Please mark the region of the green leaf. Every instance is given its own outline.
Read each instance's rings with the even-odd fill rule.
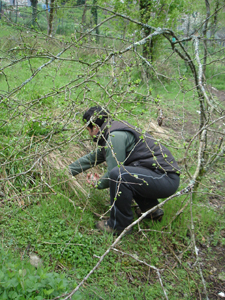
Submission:
[[[43,290],[45,295],[49,295],[53,293],[54,291],[54,289],[51,289],[47,290],[45,289]]]
[[[0,269],[0,280],[1,282],[4,277],[4,274]]]
[[[19,270],[19,274],[22,278],[23,277],[26,275],[26,269],[21,269]]]
[[[5,300],[9,299],[7,294],[6,289],[2,295],[1,294],[1,299],[4,300]]]
[[[10,291],[8,295],[9,297],[9,299],[13,299],[17,298],[18,294],[14,291]]]

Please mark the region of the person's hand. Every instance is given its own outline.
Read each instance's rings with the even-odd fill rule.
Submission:
[[[92,173],[88,173],[86,178],[89,185],[90,183],[94,188],[97,184],[97,182],[99,178],[99,175],[96,173],[94,173],[94,176]]]

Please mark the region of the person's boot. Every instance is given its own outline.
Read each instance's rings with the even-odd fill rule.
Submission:
[[[108,225],[108,220],[102,220],[96,223],[97,230],[98,229],[102,231],[104,231],[108,233],[113,233],[113,235],[118,235],[122,233],[124,231],[122,230],[114,229]],[[130,229],[126,232],[126,234],[130,234],[132,232],[132,228]]]
[[[153,212],[148,214],[144,219],[150,219],[154,221],[161,221],[164,214],[164,211],[161,209],[157,209],[157,210]],[[138,206],[135,210],[135,214],[136,213],[139,218],[145,211],[141,211],[141,210]],[[148,210],[147,208],[146,212]]]

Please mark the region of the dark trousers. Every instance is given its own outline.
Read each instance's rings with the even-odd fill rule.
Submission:
[[[163,173],[157,170],[152,170],[141,167],[127,166],[123,166],[119,168],[117,166],[111,170],[109,183],[110,187],[110,196],[112,208],[110,214],[110,218],[108,222],[109,226],[115,229],[122,230],[133,222],[133,213],[131,207],[132,199],[134,199],[142,211],[145,211],[153,207],[159,203],[157,198],[166,198],[175,193],[179,185],[180,180],[179,175],[172,173]]]

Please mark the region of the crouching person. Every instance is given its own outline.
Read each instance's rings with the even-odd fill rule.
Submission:
[[[98,106],[89,108],[83,115],[83,119],[86,124],[90,135],[97,144],[96,150],[80,158],[69,166],[71,174],[74,176],[94,166],[106,161],[107,165],[107,172],[99,179],[98,174],[87,174],[87,181],[97,188],[100,189],[110,188],[110,199],[112,207],[110,213],[110,217],[107,221],[103,220],[98,222],[96,226],[100,230],[116,234],[121,233],[133,220],[133,213],[131,207],[132,199],[134,199],[138,205],[140,214],[150,209],[159,204],[158,198],[165,198],[170,196],[175,193],[179,185],[180,180],[179,176],[180,172],[177,163],[169,150],[158,142],[150,134],[142,134],[135,127],[124,121],[115,121],[111,119],[108,111],[101,107]],[[147,216],[154,220],[158,220],[162,218],[164,213],[162,209],[158,209],[151,214]]]

